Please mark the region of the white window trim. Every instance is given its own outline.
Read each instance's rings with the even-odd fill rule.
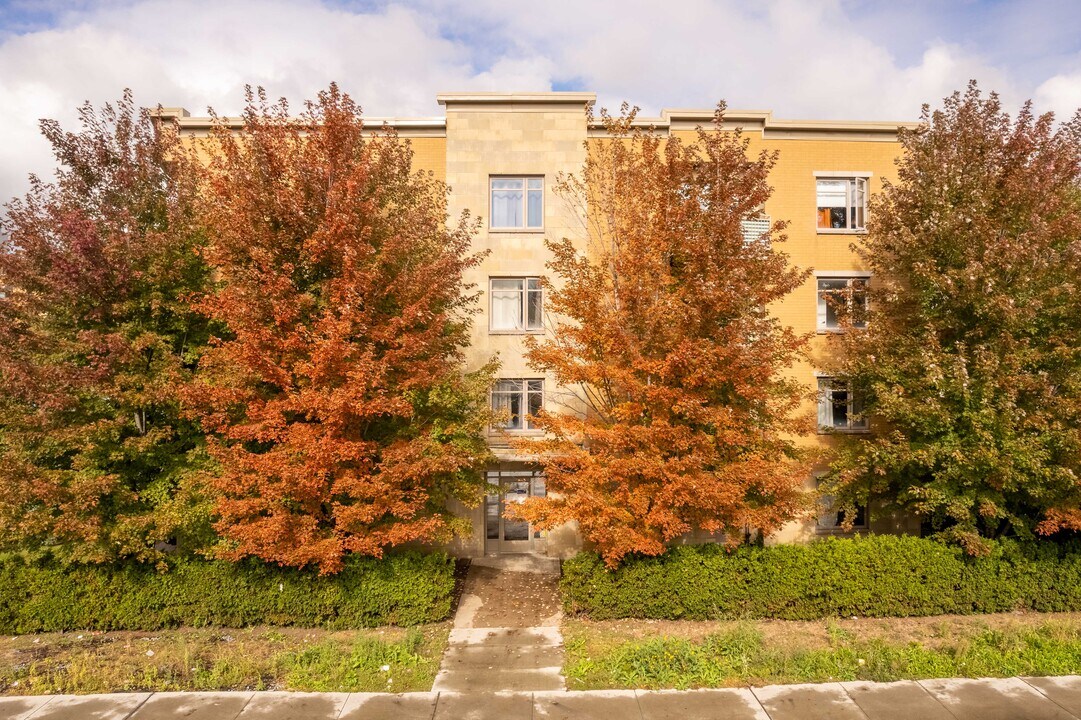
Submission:
[[[863,214],[864,218],[864,227],[858,228],[822,228],[818,227],[817,206],[816,199],[816,213],[813,221],[817,234],[861,235],[867,233],[866,226],[868,211],[868,204],[870,193],[870,185],[869,180],[874,174],[869,171],[813,171],[813,176],[815,180],[815,189],[817,194],[817,180],[842,180],[861,179],[865,181]]]
[[[503,274],[489,276],[488,287],[489,297],[488,301],[489,335],[539,335],[545,333],[544,322],[545,312],[544,308],[546,296],[543,286],[539,283],[540,275],[513,275]],[[492,284],[496,280],[525,280],[522,293],[522,309],[523,327],[515,329],[493,328],[494,314],[492,310],[492,305],[494,298]],[[530,279],[537,279],[541,296],[541,326],[537,328],[527,328],[528,308],[528,283]]]
[[[870,434],[870,418],[863,413],[863,427],[852,427],[849,419],[849,426],[842,428],[831,425],[822,425],[819,419],[823,403],[827,400],[820,386],[820,381],[825,380],[831,381],[836,380],[835,376],[815,372],[815,382],[817,395],[816,410],[817,435],[849,434],[854,435]],[[849,395],[849,416],[853,415],[852,409],[855,403],[853,390],[848,389]],[[831,404],[827,402],[827,407],[830,407],[829,413],[832,420],[832,411]]]
[[[815,482],[816,500],[815,517],[814,521],[815,525],[815,533],[821,535],[846,535],[866,532],[869,528],[869,509],[864,505],[863,516],[864,522],[860,524],[854,524],[851,530],[847,531],[839,525],[827,526],[821,524],[821,518],[825,513],[820,511],[823,509],[819,503],[825,498],[821,495],[817,494],[821,478],[827,473],[824,472],[817,472],[813,475]],[[836,515],[840,512],[832,509],[830,514]]]
[[[544,232],[545,224],[546,207],[545,176],[541,174],[495,174],[489,175],[488,192],[488,211],[489,223],[488,228],[489,232],[506,233],[526,233],[535,234]],[[528,224],[528,179],[541,179],[541,225],[537,227],[530,227],[526,225],[519,227],[503,227],[493,225],[494,216],[492,206],[492,197],[493,189],[492,184],[494,180],[517,179],[523,179],[523,221]]]
[[[857,178],[868,179],[873,177],[873,173],[869,171],[857,171],[841,170],[839,171],[814,171],[813,175],[816,179],[853,178]]]
[[[866,271],[839,271],[835,272],[815,271],[814,276],[816,327],[816,333],[822,335],[843,333],[844,329],[840,327],[829,327],[825,325],[824,314],[819,311],[820,292],[818,286],[818,280],[865,280],[869,284],[872,274]],[[870,314],[869,299],[865,297],[865,313]],[[867,319],[864,323],[866,326]]]
[[[540,435],[544,433],[543,429],[531,427],[527,427],[528,407],[528,382],[537,381],[541,382],[540,399],[540,408],[544,409],[547,398],[547,392],[545,379],[541,377],[498,377],[489,389],[489,409],[494,411],[493,398],[496,385],[501,381],[516,381],[522,383],[520,394],[520,399],[522,410],[522,428],[509,428],[496,425],[491,426],[490,430],[492,434],[527,435]]]

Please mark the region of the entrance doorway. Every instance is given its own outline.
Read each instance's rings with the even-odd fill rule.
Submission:
[[[544,475],[538,470],[524,465],[510,465],[487,471],[488,489],[485,502],[485,517],[486,529],[485,552],[491,554],[543,552],[546,539],[543,533],[533,528],[527,521],[506,518],[506,508],[513,504],[520,503],[529,497],[543,497],[546,492]]]

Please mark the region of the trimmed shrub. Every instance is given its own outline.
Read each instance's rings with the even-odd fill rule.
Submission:
[[[240,627],[261,624],[340,628],[370,627],[384,624],[411,625],[442,620],[449,615],[454,586],[453,561],[444,554],[405,552],[380,559],[352,557],[339,575],[320,577],[315,572],[284,568],[251,561],[232,563],[191,559],[172,560],[163,573],[144,565],[105,566],[63,565],[47,559],[28,560],[14,555],[0,559],[0,634],[74,630],[148,630],[179,626],[213,626]]]
[[[679,546],[658,557],[640,557],[625,561],[616,571],[609,571],[595,553],[581,553],[564,563],[561,583],[566,611],[601,618],[709,619],[766,618],[809,620],[832,616],[888,617],[1001,612],[1023,609],[1042,611],[1081,610],[1081,546],[1046,543],[1024,545],[1010,541],[998,541],[989,555],[977,558],[966,556],[959,548],[916,536],[874,536],[825,539],[808,544],[737,548],[732,552],[718,545]]]

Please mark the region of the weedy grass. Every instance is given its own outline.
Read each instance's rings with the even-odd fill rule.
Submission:
[[[569,622],[564,631],[567,654],[564,671],[571,689],[636,688],[688,688],[862,680],[887,681],[941,677],[1003,677],[1017,675],[1060,675],[1081,672],[1081,621],[1076,617],[1030,616],[993,617],[984,622],[954,622],[952,618],[927,618],[922,624],[907,620],[891,633],[888,621],[865,623],[798,623],[787,629],[784,622],[757,623],[753,622],[717,623],[715,629],[700,635],[681,631],[649,637],[625,623],[618,628],[581,621]]]
[[[12,695],[154,691],[269,690],[326,691],[430,691],[447,641],[449,626],[443,623],[406,629],[394,628],[353,631],[264,627],[238,630],[185,628],[154,633],[124,632],[57,633],[0,637],[0,694]]]

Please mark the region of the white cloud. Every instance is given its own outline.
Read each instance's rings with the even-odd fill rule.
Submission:
[[[1059,120],[1066,120],[1073,116],[1081,107],[1081,70],[1072,73],[1055,75],[1044,82],[1036,89],[1034,101],[1040,109],[1053,110]]]
[[[733,108],[772,109],[780,117],[878,119],[912,119],[923,102],[936,102],[974,77],[1012,104],[1033,92],[1038,104],[1064,113],[1081,104],[1081,73],[1059,73],[1034,88],[987,60],[978,48],[929,37],[921,52],[902,62],[889,48],[891,35],[916,36],[902,15],[876,35],[850,17],[850,5],[839,0],[682,0],[678,3],[649,0],[548,0],[544,3],[520,3],[503,0],[423,0],[362,12],[347,11],[321,0],[151,0],[86,0],[49,30],[6,36],[0,44],[0,199],[24,189],[26,173],[50,168],[49,150],[36,133],[37,118],[55,117],[69,126],[81,101],[106,102],[130,86],[140,103],[184,106],[200,115],[209,104],[225,114],[239,110],[244,84],[264,85],[270,94],[300,101],[335,80],[373,115],[438,115],[435,93],[450,90],[543,90],[570,81],[595,91],[610,108],[626,98],[653,113],[664,107],[710,106],[723,96]],[[921,14],[907,21],[913,25],[927,22]]]
[[[148,105],[184,106],[197,115],[204,113],[208,104],[224,114],[241,109],[244,84],[265,85],[272,97],[284,96],[297,103],[336,80],[362,103],[369,114],[438,115],[435,93],[449,87],[495,87],[526,77],[537,83],[537,71],[510,63],[503,72],[498,66],[475,81],[467,47],[440,37],[438,24],[416,12],[399,7],[366,14],[347,13],[315,1],[245,0],[208,4],[191,0],[144,0],[124,5],[111,4],[89,12],[65,16],[60,27],[8,38],[0,47],[0,136],[5,137],[0,152],[0,195],[5,198],[24,189],[26,173],[50,168],[50,150],[36,132],[38,118],[51,117],[71,125],[76,107],[86,100],[98,104],[117,98],[125,87],[133,88],[137,101]]]

